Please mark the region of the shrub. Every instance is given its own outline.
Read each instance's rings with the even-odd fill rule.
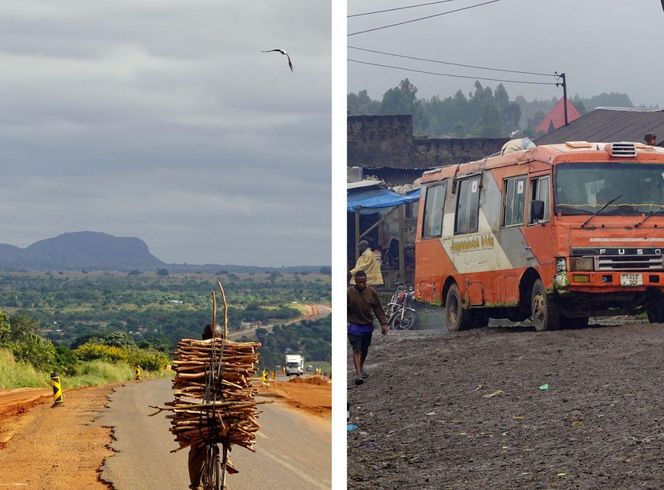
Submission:
[[[15,342],[9,345],[12,351],[17,360],[28,362],[32,364],[37,370],[49,370],[55,365],[56,351],[55,347],[50,340],[44,338],[36,334],[32,334],[27,335],[19,342]]]
[[[169,359],[165,354],[152,349],[148,350],[133,348],[125,348],[95,343],[87,343],[75,349],[74,353],[78,359],[85,361],[102,360],[114,363],[125,363],[131,366],[140,366],[144,369],[154,371],[162,370],[169,363]]]
[[[61,346],[56,346],[55,350],[54,369],[58,372],[69,376],[74,374],[79,361],[75,354],[68,348]]]
[[[75,349],[74,352],[77,358],[83,361],[90,361],[99,359],[111,362],[128,362],[127,349],[98,343],[87,343]]]

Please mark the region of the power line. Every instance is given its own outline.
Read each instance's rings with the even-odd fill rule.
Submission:
[[[417,57],[410,56],[387,52],[357,47],[348,45],[347,48],[362,51],[380,54],[401,58],[435,63],[470,68],[494,71],[541,76],[548,76],[555,77],[555,73],[544,73],[523,71],[504,69],[493,68],[481,66],[464,64]]]
[[[362,13],[357,14],[347,15],[348,18],[355,17],[363,16],[394,11],[431,5],[451,2],[456,0],[439,0],[431,2],[412,5],[381,10]]]
[[[413,72],[432,75],[467,79],[491,81],[509,83],[516,83],[536,85],[547,85],[556,86],[557,83],[532,81],[512,80],[500,79],[484,77],[465,76],[461,75],[433,72],[423,70],[413,69],[397,66],[374,63],[357,60],[349,58],[346,61],[367,65]]]
[[[431,15],[388,25],[382,26],[361,31],[354,32],[347,35],[348,37],[356,35],[379,30],[397,26],[415,22],[432,18],[453,13],[478,7],[497,2],[502,0],[491,0],[486,2],[465,7],[453,10]]]

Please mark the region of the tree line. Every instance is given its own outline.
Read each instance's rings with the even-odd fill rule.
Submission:
[[[324,318],[313,320],[304,320],[295,324],[275,326],[271,331],[260,327],[256,331],[256,337],[262,345],[260,352],[260,363],[262,368],[273,369],[279,365],[285,365],[285,354],[303,354],[305,362],[314,361],[331,362],[331,315]]]
[[[547,101],[535,100],[530,102],[520,95],[512,99],[501,82],[493,89],[476,81],[474,85],[474,90],[467,95],[458,89],[453,96],[443,97],[434,94],[430,99],[417,97],[418,89],[406,78],[397,85],[384,93],[381,100],[373,100],[364,89],[347,95],[348,115],[384,115],[407,114],[413,115],[414,134],[435,137],[506,137],[517,128],[533,138],[539,135],[536,128],[559,99],[555,97]],[[613,93],[603,93],[589,98],[574,95],[570,100],[581,114],[600,106],[627,107],[635,107],[627,94]]]

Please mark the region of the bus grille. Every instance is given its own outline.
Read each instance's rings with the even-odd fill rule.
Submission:
[[[604,270],[608,271],[613,270],[640,271],[645,270],[664,270],[663,255],[623,255],[621,256],[595,256],[595,269],[600,271]]]

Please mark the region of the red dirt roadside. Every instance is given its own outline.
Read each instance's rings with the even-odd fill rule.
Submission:
[[[310,415],[315,415],[323,418],[327,420],[331,420],[331,385],[326,378],[319,376],[310,376],[312,377],[294,378],[289,381],[274,381],[270,382],[269,386],[259,386],[259,393],[277,398],[283,400],[287,405],[301,410]]]
[[[0,391],[0,480],[0,488],[8,487],[38,489],[107,489],[112,487],[100,481],[98,474],[102,461],[113,453],[107,446],[112,437],[111,429],[99,426],[94,421],[107,402],[107,398],[114,386],[105,386],[64,391],[64,404],[53,409],[50,389],[27,389]]]
[[[0,489],[4,487],[34,489],[112,489],[111,485],[99,480],[100,469],[105,459],[115,454],[109,447],[113,437],[112,428],[100,426],[96,420],[100,412],[106,407],[109,395],[120,384],[64,391],[64,404],[53,409],[51,389],[37,389],[0,390]],[[324,377],[310,377],[291,382],[274,382],[268,387],[259,387],[260,392],[312,416],[312,420],[321,420],[325,423],[329,422],[331,414],[331,386]]]

